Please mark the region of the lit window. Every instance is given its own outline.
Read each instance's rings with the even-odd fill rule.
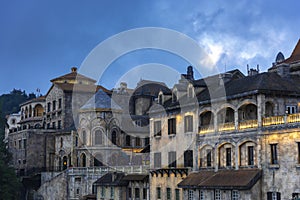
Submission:
[[[184,119],[184,128],[185,132],[192,132],[193,130],[193,116],[191,115],[187,116],[185,116]]]

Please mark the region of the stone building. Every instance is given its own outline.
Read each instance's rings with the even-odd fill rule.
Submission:
[[[299,166],[300,160],[299,125],[300,79],[297,66],[300,62],[298,43],[290,58],[285,59],[281,53],[277,56],[275,64],[270,68],[269,72],[259,73],[258,69],[250,69],[247,76],[236,70],[198,80],[192,78],[191,67],[178,84],[174,86],[171,95],[161,94],[159,102],[155,109],[151,110],[150,128],[151,154],[150,199],[283,199],[294,199],[299,198],[300,186],[300,175]]]

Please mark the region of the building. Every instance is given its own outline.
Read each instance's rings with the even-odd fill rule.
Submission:
[[[299,41],[291,56],[287,59],[279,52],[275,63],[268,72],[259,73],[258,69],[250,69],[247,76],[236,70],[198,80],[192,78],[192,69],[189,67],[186,75],[173,88],[171,95],[160,94],[158,109],[152,109],[150,123],[151,158],[150,199],[274,199],[294,199],[299,198],[300,186],[300,153],[299,114],[300,90],[298,86],[300,82],[298,66],[300,62]]]

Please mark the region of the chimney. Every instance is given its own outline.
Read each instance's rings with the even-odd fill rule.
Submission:
[[[186,78],[190,80],[194,80],[193,66],[192,68],[192,66],[188,66],[187,71],[187,77]]]
[[[72,67],[71,70],[71,72],[77,72],[77,67]]]

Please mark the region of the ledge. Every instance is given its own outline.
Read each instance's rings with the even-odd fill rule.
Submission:
[[[280,165],[278,164],[269,164],[268,168],[271,169],[279,169],[280,167]]]

